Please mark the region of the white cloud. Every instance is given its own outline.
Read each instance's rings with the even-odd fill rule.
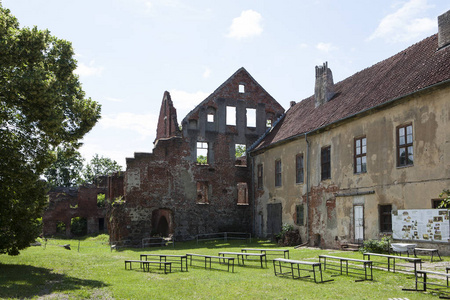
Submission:
[[[80,76],[99,76],[101,75],[103,71],[103,67],[98,67],[94,66],[95,62],[95,61],[92,60],[89,64],[90,65],[87,65],[83,63],[79,63],[76,70],[74,72]]]
[[[128,130],[133,131],[141,135],[141,138],[145,138],[150,136],[155,135],[157,123],[154,121],[158,119],[158,115],[150,114],[137,114],[126,112],[124,113],[115,114],[103,116],[102,117],[99,122],[100,126],[106,129],[115,129]]]
[[[121,99],[110,97],[104,97],[105,100],[111,102],[123,102],[123,100]]]
[[[209,67],[205,67],[205,69],[202,76],[204,77],[202,78],[209,78],[211,74],[211,71]]]
[[[262,15],[255,11],[251,10],[243,11],[239,17],[233,19],[232,23],[229,29],[229,33],[226,36],[230,38],[234,38],[238,39],[251,37],[260,35],[263,30],[261,23],[262,19]]]
[[[435,20],[427,18],[419,18],[419,16],[432,6],[427,4],[427,0],[410,0],[393,13],[388,15],[382,19],[377,28],[367,40],[369,41],[378,38],[382,38],[389,42],[405,42],[417,39],[420,36],[424,34],[433,32],[437,26],[437,22]]]
[[[171,98],[177,111],[178,122],[181,123],[182,119],[193,109],[210,94],[200,91],[193,93],[191,93],[174,89],[174,90],[169,91],[171,95]]]
[[[337,50],[338,48],[334,46],[330,43],[325,43],[321,42],[317,44],[316,47],[319,51],[325,52],[329,52],[333,50]]]

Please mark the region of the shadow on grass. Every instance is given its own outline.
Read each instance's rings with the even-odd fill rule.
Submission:
[[[24,265],[4,264],[0,264],[0,298],[4,299],[7,298],[30,298],[36,296],[43,296],[55,293],[63,293],[67,291],[73,291],[83,288],[99,288],[107,286],[105,283],[95,280],[89,280],[72,277],[66,275],[53,273],[51,269],[42,268]]]

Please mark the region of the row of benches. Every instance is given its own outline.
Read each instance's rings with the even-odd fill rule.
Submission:
[[[132,269],[132,263],[139,263],[141,269],[149,271],[150,264],[159,265],[160,270],[164,266],[164,274],[172,272],[172,263],[179,263],[182,271],[188,271],[188,260],[191,267],[195,261],[201,261],[203,265],[206,269],[212,269],[212,264],[227,265],[227,272],[234,272],[234,265],[235,257],[229,256],[236,256],[239,265],[245,265],[245,261],[252,257],[258,257],[262,269],[267,265],[267,252],[282,252],[284,258],[277,258],[273,259],[273,265],[275,276],[281,275],[290,276],[295,279],[310,278],[309,274],[304,275],[304,272],[313,273],[313,279],[315,283],[321,283],[333,281],[333,279],[324,280],[322,271],[328,270],[338,272],[334,276],[347,275],[360,277],[355,281],[373,280],[373,265],[383,265],[385,270],[393,272],[399,271],[404,272],[410,272],[414,274],[416,278],[416,282],[415,291],[425,291],[428,289],[435,289],[443,293],[442,290],[448,291],[450,274],[448,274],[450,267],[445,268],[447,273],[422,270],[422,258],[403,257],[394,255],[389,255],[374,253],[363,253],[363,259],[358,259],[326,255],[319,255],[319,262],[302,261],[289,259],[289,250],[279,249],[263,249],[245,248],[238,252],[221,252],[216,256],[191,253],[184,255],[152,254],[140,254],[140,260],[125,260],[125,270],[128,264]],[[428,275],[441,277],[447,280],[445,284],[430,281]],[[153,256],[159,257],[159,261],[153,260],[147,260]],[[402,264],[397,261],[404,261],[409,264]],[[249,251],[256,251],[260,253],[249,253]],[[420,284],[422,284],[422,289],[418,289]],[[173,259],[167,262],[167,258]],[[173,260],[175,258],[180,260]]]
[[[205,268],[212,269],[212,263],[217,263],[220,265],[227,265],[227,270],[234,272],[234,262],[235,258],[229,256],[237,256],[238,264],[245,266],[245,261],[252,257],[256,257],[260,263],[261,268],[267,267],[267,253],[282,253],[284,258],[289,258],[289,249],[266,249],[244,248],[239,252],[219,252],[218,256],[189,253],[185,255],[152,254],[140,254],[140,260],[125,260],[125,268],[126,270],[128,265],[131,270],[132,268],[132,263],[139,263],[141,269],[148,271],[151,264],[158,265],[160,270],[164,265],[164,273],[171,272],[172,268],[172,263],[179,263],[181,271],[188,271],[188,258],[192,267],[194,261],[202,261]],[[151,256],[159,258],[159,261],[155,260],[148,260]],[[249,253],[255,251],[260,253]],[[171,261],[167,261],[169,257]]]

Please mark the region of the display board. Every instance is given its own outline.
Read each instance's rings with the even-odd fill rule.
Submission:
[[[450,242],[450,230],[449,211],[446,209],[418,209],[416,210],[398,210],[396,215],[392,214],[392,221],[393,239],[441,242]]]

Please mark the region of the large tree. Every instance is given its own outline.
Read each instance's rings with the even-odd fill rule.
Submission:
[[[48,183],[50,187],[70,187],[77,186],[82,183],[82,179],[81,175],[83,171],[83,162],[84,160],[81,155],[77,150],[69,149],[65,149],[62,147],[57,147],[53,152],[56,158],[52,165],[44,171],[44,176]]]
[[[60,145],[67,149],[79,147],[79,141],[96,123],[100,117],[100,106],[96,102],[86,98],[78,78],[74,73],[76,62],[73,57],[74,53],[70,42],[53,37],[48,30],[39,30],[35,28],[20,28],[17,19],[0,4],[0,253],[16,255],[33,241],[39,233],[38,219],[46,202],[46,184],[41,179],[44,169],[49,166],[54,158],[50,150]]]
[[[96,179],[101,176],[109,175],[113,173],[122,171],[122,167],[114,160],[101,156],[100,158],[98,154],[95,154],[91,161],[87,164],[83,170],[83,179],[84,183],[92,184],[96,183]]]

